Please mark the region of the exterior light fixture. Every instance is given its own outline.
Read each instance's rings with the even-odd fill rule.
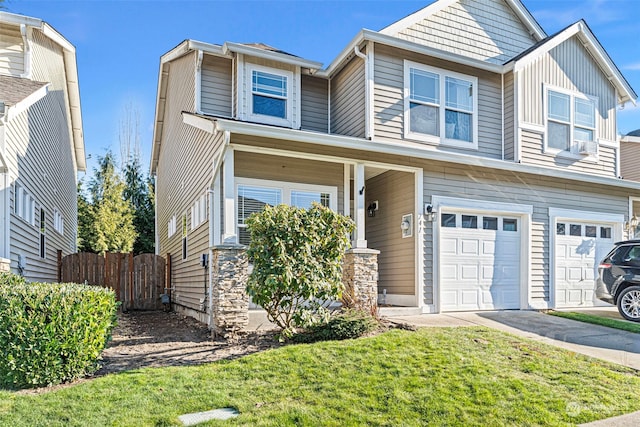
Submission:
[[[434,221],[436,217],[437,213],[432,204],[425,204],[424,207],[424,212],[427,221]]]
[[[375,211],[377,211],[379,206],[379,204],[377,200],[370,203],[367,208],[368,216],[371,217],[375,217]]]

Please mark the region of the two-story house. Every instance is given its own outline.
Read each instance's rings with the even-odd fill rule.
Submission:
[[[57,251],[68,254],[76,251],[77,223],[77,172],[86,169],[75,49],[73,45],[47,23],[39,19],[0,11],[0,267],[22,275],[32,281],[56,281],[58,274]]]
[[[328,67],[260,44],[225,43],[220,46],[188,39],[161,57],[151,171],[157,178],[157,236],[159,253],[171,254],[173,302],[178,309],[206,321],[212,305],[207,299],[208,278],[201,264],[202,255],[217,244],[249,242],[244,220],[267,203],[307,206],[314,200],[355,219],[352,247],[378,249],[379,301],[390,305],[414,307],[425,313],[468,310],[539,309],[593,305],[593,281],[599,259],[622,237],[632,196],[640,196],[640,184],[619,179],[619,142],[616,135],[616,107],[636,100],[636,94],[583,20],[549,37],[520,0],[439,0],[379,31],[361,30]]]

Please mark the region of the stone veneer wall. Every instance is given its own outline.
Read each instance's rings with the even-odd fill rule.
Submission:
[[[378,266],[377,257],[380,251],[371,249],[362,249],[357,248],[348,250],[345,254],[343,266],[343,282],[345,286],[345,290],[343,294],[343,306],[365,311],[372,314],[377,314],[378,282]]]
[[[0,258],[0,272],[9,272],[10,270],[10,259]]]
[[[249,321],[249,299],[246,289],[248,274],[248,260],[246,254],[245,247],[241,245],[221,245],[212,248],[211,266],[213,275],[212,294],[213,323],[212,328],[214,336],[231,337],[247,329]]]

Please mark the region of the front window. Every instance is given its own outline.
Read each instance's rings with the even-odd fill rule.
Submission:
[[[566,152],[574,154],[593,155],[597,153],[596,130],[596,103],[593,99],[587,98],[581,95],[548,90],[547,95],[547,149],[559,152]]]
[[[428,142],[441,143],[473,149],[477,149],[477,137],[476,133],[477,123],[476,105],[477,101],[477,78],[406,61],[405,66],[405,88],[408,95],[405,106],[405,137]]]
[[[293,93],[295,84],[292,72],[286,70],[261,66],[249,63],[246,78],[247,101],[246,106],[249,120],[257,122],[290,127],[293,123],[294,99]]]
[[[335,187],[272,181],[238,178],[237,193],[238,215],[237,222],[239,243],[245,245],[250,244],[250,234],[246,227],[246,219],[253,213],[260,212],[266,205],[273,206],[284,204],[309,209],[314,201],[336,211],[337,193],[337,188]]]

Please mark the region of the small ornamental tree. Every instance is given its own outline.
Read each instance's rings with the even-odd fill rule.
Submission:
[[[339,299],[343,291],[342,276],[342,258],[349,244],[349,233],[355,228],[352,220],[314,202],[310,210],[282,205],[274,207],[266,206],[263,211],[251,215],[246,222],[251,238],[248,256],[254,267],[248,281],[247,290],[253,301],[265,309],[270,321],[283,329],[283,336],[291,336],[297,327],[306,327],[328,318],[327,305],[333,300]]]

